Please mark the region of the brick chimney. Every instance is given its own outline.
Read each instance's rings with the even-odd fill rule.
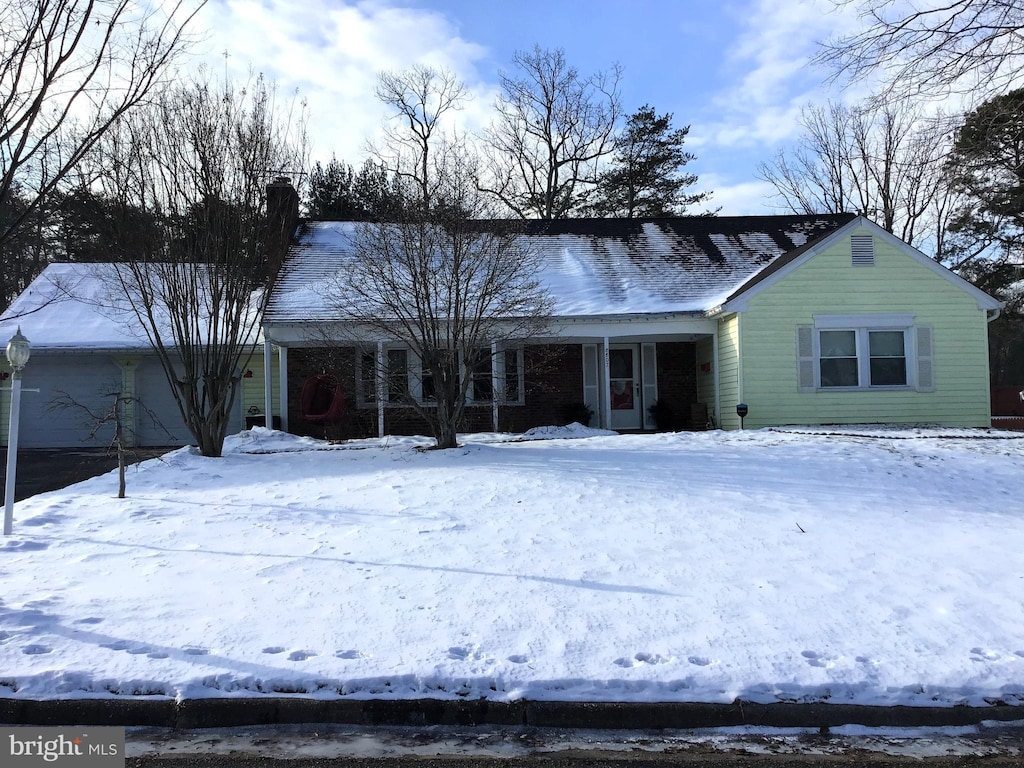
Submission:
[[[267,216],[266,223],[267,229],[265,242],[268,279],[267,289],[268,294],[276,280],[299,220],[299,201],[298,194],[288,177],[280,176],[267,185]]]

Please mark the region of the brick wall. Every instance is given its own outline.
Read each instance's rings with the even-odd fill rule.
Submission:
[[[583,403],[582,347],[578,345],[546,345],[528,347],[524,350],[525,372],[524,406],[503,406],[499,411],[499,428],[503,431],[522,432],[533,427],[553,425],[564,425],[579,419],[578,414],[572,412],[572,407]],[[596,414],[591,425],[597,426]]]
[[[693,424],[691,416],[692,405],[697,401],[696,345],[690,342],[659,342],[656,346],[658,385],[658,400],[668,408],[668,424],[664,426],[669,430],[704,428],[704,424]]]

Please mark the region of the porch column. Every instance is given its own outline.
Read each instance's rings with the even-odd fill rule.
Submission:
[[[601,422],[602,429],[611,429],[611,399],[610,376],[610,360],[609,337],[605,336],[603,339],[603,366],[604,370],[603,407]]]
[[[375,397],[377,405],[378,427],[378,437],[383,439],[385,432],[385,374],[384,341],[378,341],[376,354],[375,375]]]
[[[716,428],[722,429],[721,418],[720,390],[719,353],[719,345],[718,330],[716,326],[716,329],[712,335],[713,345],[713,359],[712,363],[713,367],[714,396],[713,413],[714,421]]]
[[[272,365],[273,345],[270,340],[265,340],[263,354],[264,380],[265,393],[264,402],[265,425],[268,429],[273,427],[273,388]]]
[[[135,447],[137,434],[136,383],[136,373],[139,361],[135,358],[114,358],[122,373],[121,396],[125,398],[121,404],[121,417],[124,443],[125,447]]]
[[[504,388],[499,378],[498,355],[498,342],[492,342],[491,347],[491,354],[492,360],[491,364],[492,402],[492,432],[498,432],[499,416],[499,396],[503,401],[505,397]]]
[[[288,413],[288,378],[287,347],[282,345],[278,347],[279,353],[279,375],[280,397],[280,418],[281,430],[285,432],[289,432]]]

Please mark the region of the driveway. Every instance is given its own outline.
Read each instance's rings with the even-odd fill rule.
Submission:
[[[15,494],[16,501],[44,492],[58,489],[106,473],[117,467],[117,454],[104,448],[94,449],[57,448],[53,449],[33,449],[19,450]],[[127,460],[133,463],[162,455],[174,448],[141,448],[129,453]],[[6,484],[6,472],[7,452],[6,447],[0,447],[0,483]]]

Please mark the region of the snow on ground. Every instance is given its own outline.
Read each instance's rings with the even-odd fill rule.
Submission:
[[[462,449],[424,452],[424,438],[388,438],[333,446],[262,429],[231,438],[223,459],[206,459],[186,447],[128,473],[128,499],[118,501],[114,473],[17,504],[14,536],[0,541],[0,696],[25,698],[132,695],[183,697],[282,695],[365,698],[464,697],[640,701],[822,701],[869,704],[1024,704],[1024,440],[984,431],[941,437],[936,431],[850,430],[832,436],[773,430],[621,436],[595,434],[574,426],[548,435],[567,439],[525,441],[497,435],[466,436]]]

